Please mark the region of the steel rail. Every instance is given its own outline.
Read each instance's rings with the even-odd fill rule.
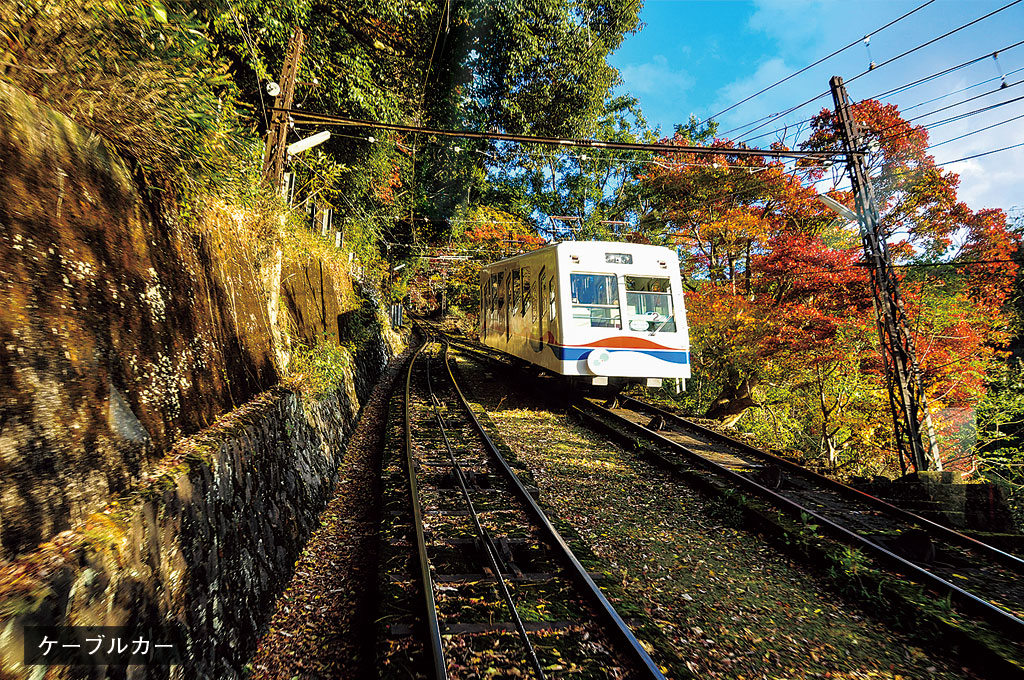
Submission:
[[[769,501],[781,510],[795,517],[809,516],[834,536],[880,558],[902,573],[942,592],[946,592],[968,610],[982,617],[1011,635],[1012,640],[1024,639],[1024,620],[988,601],[942,578],[822,515],[760,484],[751,478],[708,459],[685,446],[613,412],[606,408],[582,399],[574,408],[585,413],[585,409],[600,412],[629,429],[673,451],[679,452],[685,457],[711,472]],[[669,465],[676,467],[671,461],[665,460]]]
[[[755,447],[677,415],[655,405],[624,395],[617,396],[621,403],[634,403],[651,412],[660,415],[722,443],[735,447],[748,454],[760,457],[792,472],[809,478],[849,499],[869,504],[888,514],[918,525],[963,548],[979,552],[1017,573],[1024,574],[1024,559],[979,540],[921,516],[868,493],[847,485],[786,459]],[[448,338],[458,344],[464,345],[471,351],[490,361],[503,362],[496,355],[498,350],[485,351],[468,340]]]
[[[645,676],[661,680],[666,680],[659,668],[578,560],[568,545],[506,461],[470,406],[453,374],[446,349],[445,356],[445,365],[460,403],[484,441],[491,454],[518,497],[551,543],[555,547],[567,566],[569,574],[591,599],[597,610],[609,625],[611,634],[632,653],[634,659],[645,672]]]
[[[918,525],[961,547],[977,551],[986,555],[1018,573],[1024,574],[1024,559],[897,506],[873,495],[842,483],[788,460],[693,422],[659,407],[628,396],[619,396],[620,403],[633,403],[651,412],[667,418],[714,440],[736,448],[744,453],[761,458],[797,474],[808,478],[852,500],[864,502],[899,518]]]
[[[546,676],[525,628],[498,562],[498,551],[488,531],[483,527],[466,485],[464,473],[455,456],[440,409],[440,403],[433,389],[429,358],[426,365],[427,386],[438,425],[458,483],[472,519],[477,534],[481,541],[495,576],[496,582],[507,605],[515,627],[522,641],[530,662],[538,678],[544,680]],[[449,344],[445,340],[445,352]]]
[[[404,440],[414,528],[415,530],[419,565],[421,573],[421,583],[424,599],[424,611],[434,675],[437,680],[444,680],[448,678],[446,661],[444,655],[427,551],[417,484],[415,464],[412,445],[411,410],[410,396],[412,376],[416,360],[426,345],[426,341],[414,353],[410,359],[405,382],[404,402]]]
[[[918,525],[941,536],[950,542],[967,549],[979,551],[1013,571],[1024,574],[1024,559],[982,541],[893,504],[878,497],[835,480],[787,459],[757,448],[739,440],[701,425],[657,406],[626,395],[620,395],[616,398],[623,404],[632,403],[718,441],[737,448],[744,452],[770,461],[792,472],[812,479],[824,486],[852,500],[867,503],[889,514]],[[517,359],[490,347],[480,346],[469,340],[447,337],[452,342],[464,346],[470,351],[490,361],[513,367],[506,359]]]

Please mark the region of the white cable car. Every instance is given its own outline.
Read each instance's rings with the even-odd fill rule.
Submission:
[[[565,376],[578,376],[592,385],[621,385],[637,382],[660,387],[664,378],[680,378],[680,388],[691,374],[688,336],[678,259],[673,249],[657,246],[616,242],[571,241],[558,243],[483,267],[481,274],[480,336],[482,343]]]

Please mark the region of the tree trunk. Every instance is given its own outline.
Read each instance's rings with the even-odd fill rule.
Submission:
[[[705,414],[705,418],[719,420],[725,425],[730,426],[734,425],[748,408],[761,406],[753,398],[751,393],[758,383],[757,378],[745,378],[737,384],[735,380],[730,380],[723,388],[718,397],[714,400]]]

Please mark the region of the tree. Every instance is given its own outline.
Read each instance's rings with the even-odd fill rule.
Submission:
[[[1003,211],[985,210],[976,213],[957,198],[958,176],[937,167],[933,157],[927,154],[928,132],[903,120],[895,106],[868,100],[854,105],[852,111],[869,144],[876,147],[869,164],[877,171],[876,191],[883,233],[894,245],[892,251],[897,269],[902,271],[902,287],[925,389],[947,461],[973,471],[974,464],[965,447],[956,442],[970,411],[984,394],[985,376],[998,358],[997,346],[1007,341],[1008,317],[1006,308],[1017,266],[1010,257],[1020,243],[1018,237],[1008,229]],[[832,111],[824,110],[812,121],[813,134],[803,148],[819,150],[837,150],[837,121]],[[950,266],[933,266],[947,261]]]
[[[861,265],[861,243],[855,230],[842,226],[817,200],[818,190],[805,180],[821,180],[828,170],[808,160],[790,164],[730,154],[732,142],[714,139],[708,143],[716,155],[665,154],[638,181],[652,206],[648,238],[680,247],[689,309],[697,387],[706,415],[734,424],[754,406],[750,426],[772,428],[778,437],[835,467],[846,463],[878,465],[865,454],[869,451],[888,454],[892,449],[892,428],[884,414],[884,385],[868,279]],[[1006,306],[1017,266],[1009,261],[1019,242],[1000,211],[974,212],[956,198],[958,177],[937,167],[927,152],[927,132],[904,121],[895,107],[867,100],[854,106],[854,115],[879,148],[871,157],[884,231],[890,242],[914,334],[926,388],[949,460],[962,455],[955,445],[965,428],[965,415],[984,393],[984,380],[1007,336]],[[806,150],[837,151],[836,117],[826,109],[815,120]],[[665,145],[688,143],[695,128],[692,122]],[[850,194],[832,190],[829,195],[842,203],[852,203]]]
[[[773,312],[762,292],[767,280],[758,274],[758,257],[771,252],[773,240],[789,233],[809,238],[823,233],[833,220],[819,203],[809,200],[814,192],[780,162],[731,154],[732,143],[716,139],[710,146],[721,153],[713,156],[667,153],[640,180],[648,196],[659,206],[656,214],[668,224],[661,228],[655,220],[646,220],[653,230],[652,240],[680,248],[684,286],[694,293],[690,303],[695,339],[701,346],[695,358],[701,362],[703,379],[713,380],[718,390],[704,414],[732,424],[756,401],[752,393],[764,378],[765,360],[757,350],[763,339],[774,331],[767,321]],[[691,130],[682,127],[668,144],[689,144]],[[708,332],[699,329],[703,321]]]

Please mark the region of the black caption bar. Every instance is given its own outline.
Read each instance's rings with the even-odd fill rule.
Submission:
[[[62,665],[85,666],[110,665],[173,665],[182,663],[185,650],[185,638],[182,631],[174,627],[50,626],[24,626],[24,661],[26,665]]]

